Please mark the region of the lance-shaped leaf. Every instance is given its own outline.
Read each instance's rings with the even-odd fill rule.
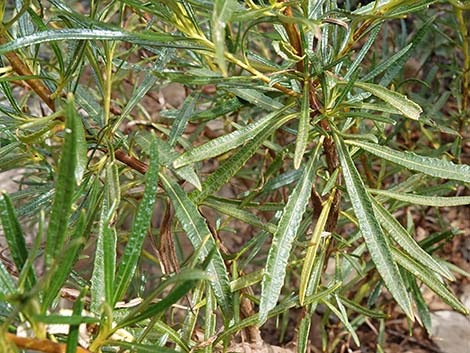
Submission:
[[[310,195],[310,191],[315,174],[315,162],[317,157],[318,147],[315,152],[311,156],[298,183],[289,197],[288,201],[284,209],[276,232],[273,237],[266,264],[262,284],[262,290],[259,311],[259,317],[258,324],[261,325],[267,320],[269,311],[276,306],[284,281],[288,261],[293,242],[295,238],[308,202]]]
[[[99,313],[100,306],[103,302],[112,303],[114,296],[114,287],[116,259],[116,232],[114,227],[110,223],[114,213],[112,209],[118,205],[120,195],[115,189],[116,185],[114,180],[117,175],[116,164],[107,166],[106,171],[106,179],[107,183],[104,186],[104,193],[99,217],[98,232],[93,269],[91,280],[91,299],[90,308],[92,312]]]
[[[303,305],[310,279],[314,266],[317,252],[318,248],[324,228],[326,224],[335,193],[333,192],[323,206],[322,210],[316,224],[309,242],[307,253],[305,257],[304,263],[301,274],[299,292],[299,300],[301,305]]]
[[[49,270],[47,273],[46,279],[42,281],[43,287],[42,304],[42,312],[45,313],[49,308],[49,307],[58,294],[64,283],[70,275],[71,270],[77,259],[77,256],[84,242],[83,234],[85,229],[85,211],[82,211],[72,234],[72,240],[67,244],[67,248],[60,253],[54,260],[53,266]]]
[[[77,155],[80,151],[78,146],[79,140],[79,135],[81,133],[77,127],[79,123],[75,121],[80,119],[75,110],[73,97],[70,93],[67,99],[65,112],[66,122],[64,132],[64,141],[60,158],[58,174],[56,183],[55,192],[46,239],[46,266],[50,267],[54,259],[58,257],[63,250],[66,237],[67,228],[72,205],[73,195],[76,188],[76,170],[78,158]]]
[[[334,138],[348,194],[358,221],[362,235],[376,267],[389,291],[406,314],[410,319],[414,318],[410,300],[404,282],[397,265],[392,256],[391,249],[383,232],[374,214],[371,199],[345,145],[343,140],[335,133]]]
[[[72,119],[72,127],[75,136],[76,150],[75,158],[76,158],[75,176],[76,184],[80,185],[84,174],[86,170],[88,162],[87,154],[88,150],[84,129],[82,121],[80,117],[77,113],[73,105],[72,104],[70,113],[75,115],[74,119]]]
[[[398,221],[395,217],[388,212],[382,205],[373,198],[372,199],[372,203],[375,215],[383,227],[398,244],[413,258],[432,270],[451,280],[454,278],[450,271],[435,260],[425,251],[424,251],[407,231]]]
[[[213,253],[207,268],[207,272],[211,275],[210,283],[218,302],[221,307],[224,314],[227,318],[231,316],[231,296],[229,283],[228,272],[221,254],[204,218],[202,217],[194,203],[188,197],[183,189],[174,181],[161,172],[160,177],[162,184],[170,199],[175,210],[175,213],[177,218],[195,249],[199,249],[199,256],[201,261],[205,260],[208,255]]]
[[[16,284],[11,275],[1,260],[0,263],[0,300],[4,301],[5,297],[4,296],[10,295],[16,292]]]
[[[196,191],[192,193],[191,198],[197,204],[201,202],[221,188],[229,179],[235,175],[242,166],[246,163],[273,132],[282,125],[294,117],[294,115],[290,114],[285,116],[279,117],[279,119],[271,123],[231,157],[223,162],[218,169],[207,178],[202,186],[202,191],[198,192]]]
[[[248,125],[226,135],[221,136],[210,141],[202,145],[185,152],[174,161],[173,165],[176,169],[198,161],[209,159],[222,154],[250,141],[272,121],[279,117],[279,112],[276,111]]]
[[[398,249],[393,248],[392,251],[394,259],[404,268],[419,279],[442,299],[446,303],[456,310],[468,316],[469,312],[468,309],[461,303],[458,300],[449,290],[442,281],[438,279],[434,273],[429,269],[416,261]]]
[[[279,110],[283,108],[283,104],[278,101],[273,99],[257,90],[249,88],[241,88],[235,87],[227,89],[232,93],[241,98],[253,104],[258,107],[259,107],[268,111],[274,111]]]
[[[142,200],[137,211],[124,253],[121,259],[116,277],[116,281],[114,285],[115,289],[113,303],[114,305],[124,295],[133,277],[139,260],[141,256],[141,251],[143,243],[149,227],[154,208],[158,183],[158,171],[159,167],[158,156],[158,151],[155,140],[150,146],[150,161],[148,170],[146,174],[146,183]]]
[[[348,316],[344,307],[341,302],[337,299],[337,304],[339,308],[339,309],[334,306],[329,300],[325,299],[324,299],[320,301],[325,304],[340,320],[345,327],[351,335],[356,345],[359,346],[361,345],[358,337],[353,327],[349,321]]]
[[[245,223],[249,224],[253,226],[258,227],[271,233],[275,233],[277,226],[269,222],[264,221],[252,213],[244,210],[231,203],[223,202],[223,200],[211,198],[207,198],[202,204],[217,210],[222,213],[232,217],[240,220]]]
[[[180,155],[165,141],[158,138],[157,144],[159,159],[159,164],[172,168],[172,162]],[[201,184],[199,179],[192,166],[187,165],[183,167],[173,170],[177,176],[187,181],[193,185],[199,190],[201,190]],[[144,150],[148,150],[151,143],[151,134],[146,133],[144,134],[140,134],[136,136],[136,141]]]
[[[14,208],[10,199],[6,193],[2,193],[0,196],[0,217],[3,228],[3,232],[12,258],[18,271],[21,272],[27,261],[28,257],[28,252],[23,233]],[[27,289],[29,289],[35,284],[36,278],[32,266],[27,276]]]
[[[408,169],[418,171],[431,176],[467,182],[470,182],[470,165],[458,165],[446,160],[418,155],[414,153],[405,151],[405,152],[396,151],[388,147],[363,141],[355,140],[348,140],[346,143],[360,148],[376,156],[402,166]]]
[[[170,42],[183,40],[188,41],[190,40],[187,38],[152,32],[153,33],[135,33],[131,34],[127,32],[120,30],[90,29],[80,28],[74,28],[70,29],[50,30],[36,33],[27,36],[21,37],[0,46],[0,55],[26,47],[42,43],[64,40],[97,40],[126,41],[135,44],[154,46],[175,47]]]
[[[225,59],[225,32],[226,22],[230,20],[232,12],[236,9],[237,3],[235,0],[214,0],[214,6],[212,16],[212,24],[211,28],[212,32],[212,39],[215,46],[215,56],[220,69],[224,77],[228,76],[227,75],[227,67]]]
[[[308,141],[309,127],[310,114],[309,97],[310,96],[309,91],[310,84],[309,80],[305,80],[304,85],[302,101],[300,114],[299,119],[296,142],[294,156],[294,168],[297,169],[300,167],[302,160],[304,154],[307,146]]]
[[[193,114],[195,109],[196,103],[199,97],[198,93],[193,93],[187,96],[183,104],[176,117],[173,125],[169,135],[168,142],[171,147],[175,147],[174,146],[177,140],[183,133],[186,127],[188,121]]]
[[[374,84],[361,82],[355,82],[354,86],[358,87],[364,90],[381,99],[392,106],[399,110],[404,116],[414,120],[418,120],[420,115],[422,112],[422,108],[417,104],[410,100],[405,96],[397,92],[388,89],[382,86]]]
[[[394,192],[385,190],[369,189],[370,193],[388,197],[397,200],[406,202],[411,204],[420,205],[439,207],[461,206],[470,204],[470,196],[447,197],[433,196],[421,195],[417,194],[407,193]]]

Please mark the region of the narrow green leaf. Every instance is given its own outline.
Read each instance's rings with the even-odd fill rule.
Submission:
[[[205,110],[199,112],[191,117],[190,121],[199,121],[201,122],[214,119],[220,116],[233,112],[238,109],[242,107],[243,105],[238,98],[235,97],[221,102],[218,101],[216,105],[212,108]]]
[[[194,113],[196,103],[199,97],[199,94],[194,92],[187,96],[177,116],[176,117],[168,138],[168,142],[172,148],[183,133],[186,127],[187,123],[190,118]]]
[[[309,80],[305,80],[304,84],[302,101],[297,132],[297,136],[294,155],[294,168],[297,169],[300,167],[302,160],[304,154],[307,146],[309,133],[310,109],[309,99],[310,97],[310,89],[309,91],[310,84]]]
[[[239,129],[226,135],[221,136],[210,141],[200,146],[194,148],[182,154],[173,162],[173,167],[178,168],[193,163],[215,157],[233,149],[246,143],[255,137],[261,131],[272,122],[279,118],[279,112],[276,111],[258,120],[253,123]]]
[[[224,340],[232,336],[235,332],[239,332],[243,328],[256,325],[259,321],[259,314],[254,314],[242,320],[227,328],[219,335],[214,343]],[[268,318],[275,317],[285,312],[290,309],[295,307],[299,305],[297,297],[290,297],[285,300],[272,310],[269,313]],[[324,290],[320,292],[307,297],[305,302],[307,306],[308,305],[318,302],[322,299],[327,297],[337,290],[341,286],[341,282],[337,282],[332,285]]]
[[[141,249],[150,224],[151,217],[153,213],[155,203],[158,184],[158,171],[159,167],[157,146],[154,140],[150,146],[150,161],[148,170],[146,174],[146,180],[144,192],[142,200],[138,208],[127,244],[121,259],[116,277],[113,304],[120,300],[127,290],[130,283],[133,277],[138,263],[141,256]]]
[[[427,252],[423,250],[407,231],[398,221],[394,216],[372,197],[372,203],[375,215],[384,228],[392,237],[411,257],[420,262],[425,266],[434,271],[451,280],[454,278],[451,272],[434,259]]]
[[[71,29],[49,30],[22,37],[16,39],[0,46],[0,55],[26,47],[47,42],[52,42],[64,40],[89,40],[124,41],[136,44],[154,46],[158,46],[173,47],[170,43],[183,40],[189,42],[188,38],[152,32],[135,33],[131,34],[127,32],[120,30],[90,29],[80,28],[73,28]]]
[[[235,280],[233,280],[230,284],[231,290],[232,292],[236,292],[242,289],[253,285],[261,281],[263,277],[263,275],[262,271],[255,271],[239,277]]]
[[[116,260],[116,246],[117,238],[115,228],[110,225],[113,216],[112,207],[109,203],[113,201],[112,196],[114,189],[112,182],[104,184],[104,194],[99,217],[98,233],[98,237],[96,245],[95,255],[91,280],[91,297],[90,310],[95,313],[99,313],[102,302],[113,303],[114,293],[114,287]],[[108,167],[106,171],[107,176],[107,180],[112,179],[108,174],[113,173],[112,167]]]
[[[93,96],[93,95],[87,88],[82,85],[78,85],[76,89],[76,94],[75,98],[77,105],[83,109],[88,115],[98,126],[102,127],[102,123],[103,109],[101,105],[97,102],[97,98]]]
[[[283,104],[258,91],[254,89],[248,88],[230,88],[229,91],[233,93],[237,96],[261,108],[271,112],[282,109],[284,107]]]
[[[349,140],[345,143],[359,147],[376,156],[384,159],[412,170],[418,171],[430,176],[462,181],[466,182],[470,182],[470,165],[458,165],[446,160],[418,155],[412,152],[403,152],[394,150],[388,147],[357,140]]]
[[[115,330],[129,326],[149,318],[155,317],[162,314],[167,310],[180,299],[188,293],[193,288],[195,284],[195,280],[186,280],[177,286],[167,295],[161,300],[156,303],[152,303],[151,305],[145,306],[145,310],[137,310],[127,317],[122,321],[114,328]]]
[[[411,43],[404,47],[396,53],[387,58],[386,60],[375,67],[366,75],[362,78],[361,77],[361,81],[366,82],[371,80],[389,68],[398,60],[406,56],[407,58],[407,54],[412,47],[414,45]]]
[[[152,329],[153,329],[161,333],[168,335],[173,342],[183,351],[187,353],[190,353],[190,349],[188,345],[188,343],[181,339],[179,332],[162,321],[157,320],[154,324]]]
[[[388,89],[382,86],[370,83],[366,83],[357,81],[353,85],[360,88],[383,100],[400,111],[404,116],[414,120],[418,120],[420,115],[422,112],[422,108],[417,104],[410,100],[405,96],[397,92]]]
[[[387,314],[383,313],[384,312],[375,311],[360,305],[355,301],[354,300],[350,300],[345,297],[338,295],[337,299],[341,301],[343,305],[367,317],[380,319],[387,318]]]
[[[308,351],[309,346],[310,342],[310,333],[312,317],[313,317],[313,312],[312,315],[306,315],[302,318],[298,327],[297,344],[297,353],[307,353]]]
[[[355,73],[367,53],[376,39],[383,25],[380,23],[373,28],[367,40],[364,44],[351,65],[348,68],[346,75],[344,76],[345,80],[349,80]],[[361,81],[367,81],[366,79]]]
[[[416,306],[419,317],[422,323],[429,335],[432,335],[432,321],[429,308],[418,285],[415,277],[411,274],[407,272],[408,282],[408,286],[410,287],[412,296]]]
[[[173,162],[180,155],[165,141],[158,138],[157,143],[160,164],[170,168],[177,176],[190,183],[194,186],[199,190],[201,190],[201,184],[199,178],[195,172],[193,167],[188,165],[177,169],[173,169]],[[148,150],[152,139],[151,134],[147,133],[142,133],[136,136],[137,143],[145,150]]]
[[[204,200],[209,196],[212,195],[224,185],[231,177],[235,175],[238,171],[253,155],[271,134],[279,127],[294,117],[292,114],[280,117],[264,129],[231,157],[222,163],[218,169],[208,177],[202,186],[202,192],[194,192],[190,197],[195,201],[196,205]],[[285,110],[283,109],[277,113],[280,114]]]
[[[249,212],[237,207],[235,204],[225,203],[219,199],[209,198],[202,202],[202,204],[212,208],[224,214],[228,215],[244,222],[253,226],[259,227],[271,233],[275,233],[277,226],[271,223],[263,221],[255,215]]]
[[[376,219],[373,211],[371,199],[342,139],[335,134],[335,143],[338,153],[348,194],[358,221],[362,235],[367,245],[373,261],[385,284],[392,295],[403,310],[410,319],[414,318],[410,300],[404,282],[397,265],[393,259],[390,247],[382,230]]]
[[[310,191],[315,174],[315,163],[317,159],[320,143],[318,143],[317,147],[311,156],[298,183],[289,197],[288,201],[284,209],[276,232],[273,236],[272,244],[269,251],[262,283],[262,288],[261,299],[259,309],[259,317],[258,324],[261,325],[267,320],[269,311],[276,306],[284,281],[286,273],[286,269],[293,242],[295,238],[308,202],[310,197]]]
[[[83,323],[87,323],[94,324],[100,322],[100,319],[96,317],[86,316],[80,314],[76,315],[66,316],[68,315],[50,314],[37,314],[32,317],[35,322],[41,322],[47,324],[51,324],[74,325],[79,325]]]
[[[316,224],[309,242],[307,253],[305,257],[304,262],[301,273],[299,291],[299,300],[302,306],[304,304],[304,300],[306,295],[306,291],[309,284],[315,261],[318,248],[324,228],[326,224],[333,200],[335,192],[333,192],[323,206],[322,210]]]
[[[465,315],[469,314],[468,310],[448,289],[442,281],[437,278],[434,272],[416,261],[401,251],[395,248],[392,248],[393,256],[397,262],[414,276],[418,278],[444,301],[454,309]]]
[[[226,23],[230,20],[232,13],[237,7],[237,2],[234,0],[214,0],[214,6],[212,16],[212,24],[211,28],[212,34],[212,40],[215,46],[215,56],[220,69],[224,77],[227,77],[227,66],[225,58],[225,31]]]
[[[121,347],[124,351],[136,353],[180,353],[180,351],[165,347],[157,346],[154,344],[145,344],[133,342],[117,341],[113,341],[111,340],[106,343],[113,347]]]
[[[75,158],[76,158],[75,177],[76,184],[80,185],[84,174],[86,170],[88,162],[87,154],[88,150],[83,123],[74,106],[67,108],[68,114],[73,114],[75,115],[72,121],[73,125],[72,128],[75,132],[76,153]]]
[[[70,325],[67,341],[66,353],[76,353],[76,349],[78,344],[79,336],[80,332],[79,331],[80,324],[76,324],[74,325]],[[79,297],[74,303],[73,309],[72,316],[82,316],[82,312],[84,307],[85,302],[85,298],[88,288],[86,287],[81,290]]]
[[[325,299],[320,300],[337,316],[348,331],[351,335],[353,339],[355,344],[360,347],[361,345],[358,337],[354,329],[350,323],[346,312],[343,305],[342,304],[339,300],[337,300],[337,304],[339,308],[339,309],[335,307],[332,303]]]
[[[131,96],[122,112],[117,120],[114,124],[114,130],[118,129],[121,123],[131,112],[156,83],[159,78],[150,72],[146,72],[144,77],[140,83],[135,85]],[[158,56],[152,69],[156,71],[162,71],[165,67],[168,62],[171,58],[174,50],[167,48],[162,48]]]
[[[231,296],[229,283],[228,272],[221,254],[209,229],[204,218],[202,217],[194,203],[190,200],[182,188],[170,178],[161,172],[160,176],[162,184],[170,199],[175,210],[176,217],[185,231],[194,248],[199,250],[199,258],[203,262],[209,254],[213,252],[213,255],[208,265],[207,272],[211,275],[210,283],[219,304],[225,316],[230,318],[231,312]]]
[[[428,32],[432,29],[433,23],[437,16],[428,16],[427,20],[424,23],[416,32],[411,41],[412,48],[394,62],[394,65],[388,67],[379,83],[380,85],[384,86],[388,86],[392,81],[401,71],[405,64],[411,56],[415,53],[418,46],[427,36]],[[436,0],[426,0],[423,2],[428,2],[427,6]]]
[[[0,261],[0,296],[3,295],[10,295],[16,292],[16,286],[14,281],[10,274],[6,268],[2,261]]]
[[[439,207],[461,206],[470,204],[470,196],[445,197],[421,195],[409,193],[404,193],[394,192],[386,190],[372,189],[368,190],[373,194],[380,195],[397,200],[406,202],[411,204],[420,205]]]
[[[67,98],[65,114],[66,120],[64,134],[65,136],[60,159],[59,166],[58,175],[56,183],[55,192],[46,239],[46,248],[45,252],[46,258],[46,266],[50,267],[55,258],[59,256],[63,250],[65,241],[67,228],[73,200],[73,196],[76,185],[76,174],[75,173],[78,159],[77,155],[78,151],[78,134],[81,132],[77,130],[78,123],[74,121],[79,118],[75,111],[73,95],[69,94]]]
[[[54,261],[53,265],[49,270],[47,274],[46,280],[42,282],[43,286],[43,293],[42,312],[46,312],[58,294],[64,283],[70,275],[73,266],[77,259],[77,256],[84,242],[85,218],[86,220],[85,211],[82,211],[72,234],[72,239],[65,250],[61,248],[61,252]]]
[[[3,228],[3,232],[9,248],[11,256],[19,273],[22,271],[28,258],[28,252],[23,233],[14,208],[9,197],[5,192],[0,195],[0,216]],[[27,277],[27,289],[30,289],[35,284],[36,280],[34,272],[30,271]]]

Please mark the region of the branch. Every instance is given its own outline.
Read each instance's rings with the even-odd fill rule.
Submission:
[[[20,337],[10,333],[6,333],[6,339],[13,343],[20,349],[28,350],[32,350],[47,353],[66,353],[67,348],[67,344],[58,343],[45,339],[30,338],[24,337]],[[89,351],[81,347],[76,347],[76,353],[92,353]]]
[[[54,101],[50,98],[51,94],[50,90],[44,84],[41,80],[35,79],[24,80],[30,87],[54,113],[56,109]],[[118,149],[115,153],[115,158],[135,170],[143,174],[145,174],[148,168],[146,164],[135,158],[127,155],[126,153]],[[15,52],[10,52],[5,54],[15,72],[20,75],[29,76],[33,75],[31,70]],[[6,44],[7,40],[4,36],[0,36],[0,44]],[[57,119],[63,120],[63,116]]]

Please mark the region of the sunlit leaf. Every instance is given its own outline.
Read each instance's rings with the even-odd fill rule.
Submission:
[[[394,192],[385,190],[371,189],[368,190],[373,194],[380,195],[397,200],[406,202],[412,204],[430,206],[440,207],[461,206],[470,204],[470,196],[461,196],[449,197],[433,196],[421,195],[409,193],[404,193]]]
[[[294,168],[297,169],[300,167],[302,160],[304,154],[307,146],[309,133],[310,109],[309,101],[310,95],[310,83],[307,79],[304,83],[304,86],[302,99],[301,110],[299,116],[299,120],[297,132],[297,136],[294,155]]]
[[[215,0],[213,9],[212,18],[212,39],[215,46],[215,54],[218,64],[223,76],[227,77],[227,66],[225,58],[225,28],[227,24],[231,17],[232,13],[237,7],[237,2],[234,0]]]
[[[403,310],[410,319],[414,318],[410,299],[402,277],[392,255],[391,249],[381,228],[375,217],[373,210],[371,198],[367,191],[361,178],[342,139],[335,134],[335,145],[336,145],[348,194],[358,221],[362,235],[367,245],[369,251],[378,271],[383,279],[385,284],[392,295]]]
[[[295,238],[308,202],[310,197],[310,191],[315,173],[315,164],[318,152],[319,143],[317,148],[310,158],[297,185],[292,192],[284,209],[276,232],[274,233],[272,242],[266,262],[265,270],[262,283],[262,288],[258,324],[263,324],[267,319],[269,311],[276,306],[284,281],[288,261],[293,242]]]
[[[73,95],[69,95],[67,99],[66,110],[66,122],[64,132],[65,135],[61,153],[54,197],[46,239],[46,265],[50,266],[55,258],[59,256],[63,249],[66,238],[67,228],[73,200],[73,195],[76,188],[76,172],[78,157],[76,156],[80,153],[78,144],[81,138],[82,131],[77,127],[80,123],[75,121],[79,118],[75,111]]]
[[[318,248],[321,240],[321,237],[325,227],[334,197],[334,193],[332,193],[324,205],[316,223],[308,245],[307,253],[306,253],[300,279],[299,294],[299,300],[302,305],[305,298],[307,287],[308,286],[315,262],[316,257]]]
[[[470,182],[470,165],[458,165],[446,160],[418,155],[412,152],[405,151],[401,152],[382,145],[374,144],[363,141],[355,140],[349,140],[345,143],[359,147],[376,156],[402,166],[408,169],[414,170],[431,176],[460,181]]]
[[[425,266],[422,265],[398,249],[392,249],[394,259],[403,267],[419,279],[434,292],[446,303],[456,310],[468,316],[469,312],[468,309],[453,295],[441,280],[437,278],[433,272]]]
[[[401,112],[404,116],[414,120],[418,120],[420,115],[422,112],[422,108],[417,104],[410,100],[405,96],[397,92],[388,89],[382,86],[370,83],[356,81],[354,85],[364,90],[381,99],[395,108]]]
[[[391,236],[403,249],[406,252],[414,259],[420,262],[427,267],[449,279],[453,279],[453,276],[448,269],[444,267],[430,256],[427,252],[422,249],[408,232],[389,211],[385,209],[382,205],[372,198],[372,203],[375,215],[384,228]]]
[[[173,162],[173,167],[179,168],[188,164],[215,157],[233,149],[243,144],[252,139],[270,123],[279,116],[279,112],[276,111],[252,123],[233,132],[211,140],[204,144],[187,151],[180,156]]]

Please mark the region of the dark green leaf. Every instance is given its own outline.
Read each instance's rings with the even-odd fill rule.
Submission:
[[[159,168],[158,153],[156,143],[154,140],[150,147],[150,162],[148,170],[146,174],[146,179],[145,188],[142,200],[138,208],[133,224],[132,230],[129,236],[128,241],[117,270],[116,279],[114,286],[115,290],[114,292],[113,303],[115,303],[123,297],[134,275],[138,263],[140,259],[142,246],[149,227],[152,214],[153,214],[158,184],[158,172]]]

